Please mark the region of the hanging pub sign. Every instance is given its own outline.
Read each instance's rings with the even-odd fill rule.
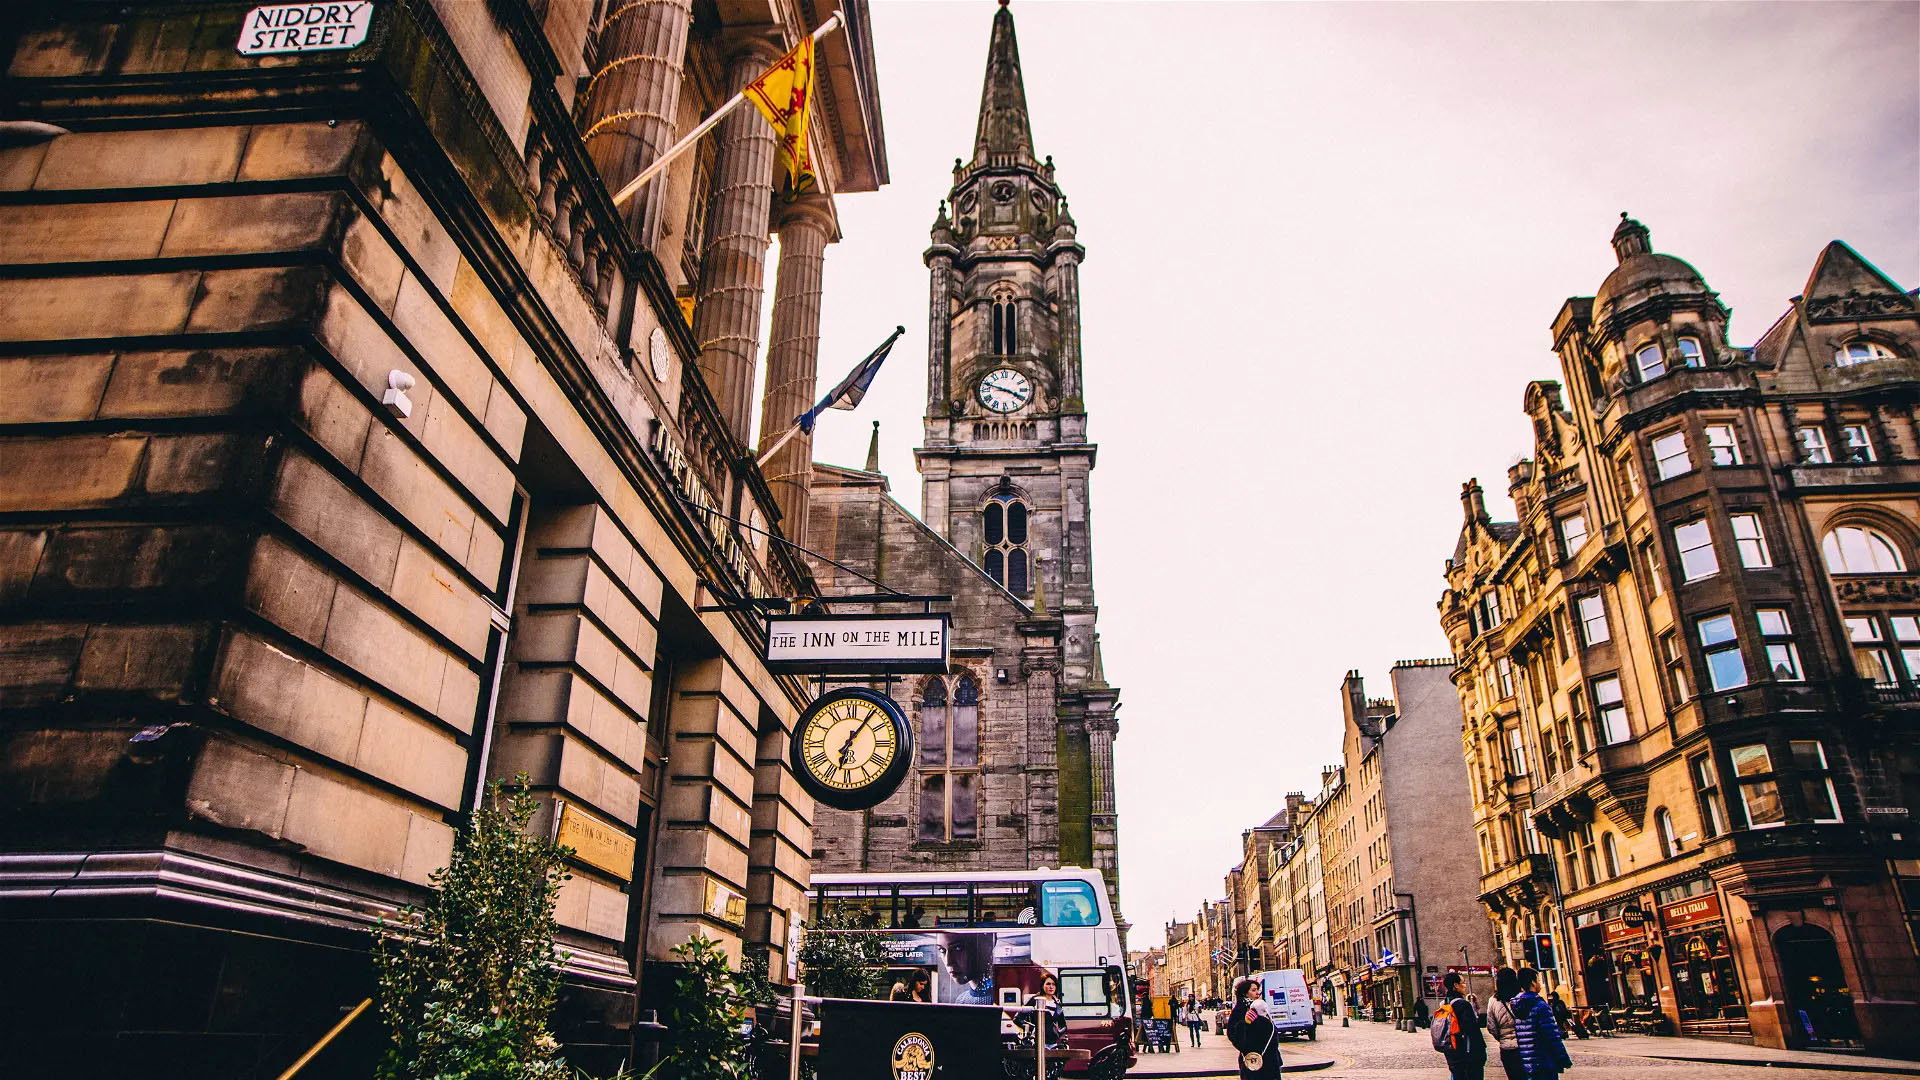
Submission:
[[[241,55],[262,55],[348,49],[358,46],[366,40],[372,23],[374,6],[371,0],[339,0],[334,2],[263,5],[250,10],[244,19],[236,47]]]
[[[819,674],[945,673],[949,665],[950,615],[943,613],[833,615],[805,614],[768,616],[767,670],[780,674]]]
[[[1627,928],[1637,928],[1645,925],[1647,921],[1646,911],[1636,904],[1628,904],[1622,909],[1621,918]]]

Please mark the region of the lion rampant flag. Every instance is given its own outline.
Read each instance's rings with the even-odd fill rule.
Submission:
[[[743,91],[777,132],[779,163],[788,170],[794,192],[804,190],[815,183],[808,149],[807,134],[810,115],[815,54],[813,37],[809,36]]]

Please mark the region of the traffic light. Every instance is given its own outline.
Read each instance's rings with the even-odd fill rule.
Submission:
[[[1556,966],[1556,961],[1552,937],[1547,932],[1530,935],[1525,950],[1528,964],[1538,970],[1544,971],[1552,969]]]

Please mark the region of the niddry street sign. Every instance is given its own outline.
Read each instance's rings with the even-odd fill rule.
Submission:
[[[945,673],[949,664],[950,615],[943,613],[924,614],[800,615],[769,615],[766,666],[775,673],[822,674]]]
[[[252,9],[244,19],[237,44],[240,55],[259,55],[347,49],[358,46],[366,40],[372,23],[374,6],[371,0],[339,0],[331,3],[303,3],[266,5]]]

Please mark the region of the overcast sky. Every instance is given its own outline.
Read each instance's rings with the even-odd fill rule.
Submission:
[[[1752,344],[1800,290],[1823,244],[1841,237],[1908,289],[1920,281],[1920,4],[1153,4],[1014,1],[1037,153],[1053,157],[1088,254],[1082,273],[1086,399],[1099,456],[1093,487],[1095,573],[1108,678],[1124,691],[1117,755],[1123,905],[1136,949],[1161,942],[1164,923],[1220,896],[1243,830],[1273,814],[1287,791],[1317,789],[1319,766],[1339,760],[1341,675],[1357,667],[1382,697],[1392,661],[1446,653],[1434,606],[1459,525],[1459,483],[1479,476],[1496,516],[1511,517],[1504,470],[1532,447],[1520,400],[1527,380],[1560,377],[1547,328],[1566,296],[1591,295],[1615,262],[1608,241],[1622,209],[1649,225],[1655,250],[1689,259],[1731,308],[1734,343]],[[928,229],[957,155],[970,157],[993,4],[874,1],[872,10],[891,185],[838,200],[845,238],[828,252],[819,375],[827,387],[898,323],[908,330],[859,411],[827,413],[819,425],[816,459],[859,466],[875,419],[895,496],[916,512],[925,364]],[[1465,790],[1434,795],[1465,816]]]

